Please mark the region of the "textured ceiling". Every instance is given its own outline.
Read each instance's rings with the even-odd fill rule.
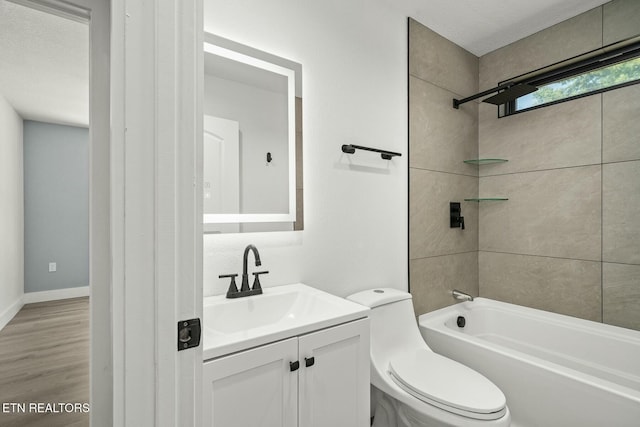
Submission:
[[[49,14],[6,1],[0,0],[0,92],[23,118],[48,122],[81,126],[88,126],[89,114],[88,83],[89,71],[89,42],[88,25]]]
[[[88,126],[88,25],[51,15],[6,1],[0,0],[0,92],[14,107],[23,118],[57,123]],[[607,2],[606,0],[404,0],[382,0],[396,8],[401,8],[403,12],[476,55],[480,56]]]
[[[611,0],[399,0],[385,0],[405,8],[409,16],[474,54],[480,56],[589,10]]]

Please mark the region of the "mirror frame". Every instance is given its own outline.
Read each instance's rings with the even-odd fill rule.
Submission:
[[[258,213],[246,214],[241,213],[233,214],[203,214],[203,222],[206,228],[206,224],[255,223],[270,223],[277,222],[296,223],[296,99],[296,93],[301,86],[297,74],[302,73],[300,65],[284,59],[240,44],[209,33],[205,33],[204,54],[208,53],[281,75],[287,79],[287,92],[288,124],[287,128],[288,142],[288,171],[289,175],[288,190],[289,194],[288,213],[262,214]]]

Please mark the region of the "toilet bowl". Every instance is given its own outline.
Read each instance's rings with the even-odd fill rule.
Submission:
[[[433,352],[425,342],[419,332],[412,303],[411,294],[390,288],[382,288],[356,293],[346,298],[352,301],[370,307],[371,335],[370,339],[372,399],[374,422],[373,427],[481,427],[509,427],[511,418],[504,395],[498,387],[481,374],[464,365]]]

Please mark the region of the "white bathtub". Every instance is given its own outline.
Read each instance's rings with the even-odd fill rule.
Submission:
[[[505,394],[512,416],[512,427],[640,427],[640,332],[477,297],[473,302],[465,302],[420,316],[419,324],[422,335],[433,350],[469,366],[482,373],[500,387]],[[463,329],[457,326],[457,316],[464,316],[466,323]]]

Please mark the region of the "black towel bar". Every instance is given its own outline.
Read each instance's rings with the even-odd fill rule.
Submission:
[[[342,145],[342,152],[350,154],[354,153],[356,149],[364,150],[369,151],[380,153],[382,158],[386,160],[391,160],[395,156],[400,156],[403,154],[395,152],[367,147],[356,145],[350,144]]]

